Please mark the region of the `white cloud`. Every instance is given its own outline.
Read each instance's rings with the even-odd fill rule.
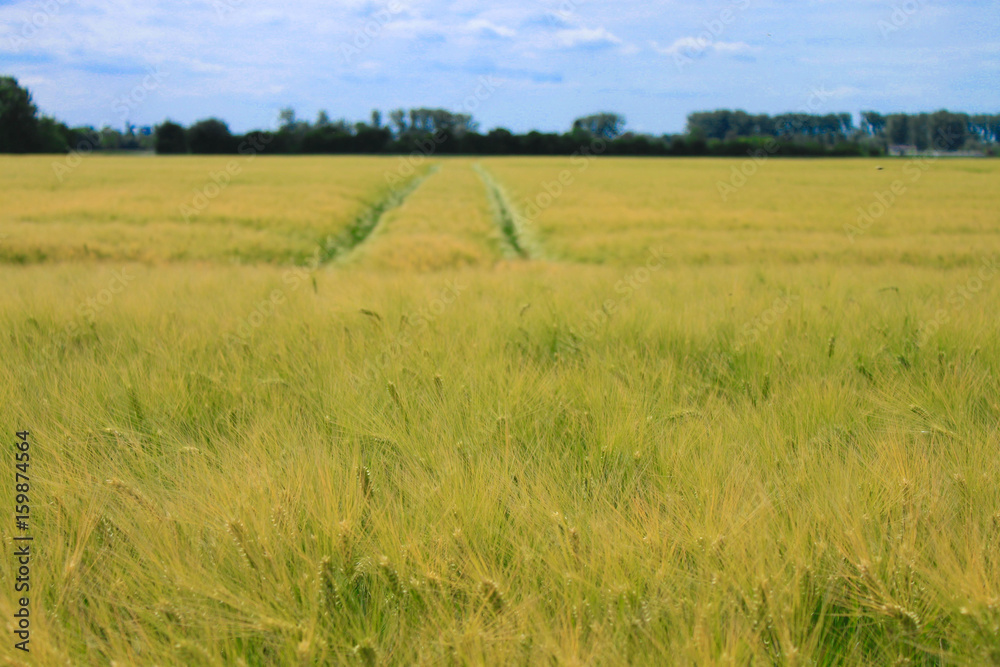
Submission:
[[[604,28],[576,28],[559,30],[552,36],[556,45],[565,48],[574,48],[584,46],[591,46],[618,45],[622,44],[622,40]]]
[[[751,46],[744,42],[717,42],[711,46],[718,52],[727,53],[744,53],[752,50]]]
[[[517,34],[515,30],[499,25],[484,19],[474,19],[465,24],[465,28],[471,32],[495,37],[512,38]]]
[[[699,37],[690,36],[677,39],[670,46],[662,47],[656,42],[651,42],[652,49],[663,55],[675,55],[680,54],[688,56],[711,52],[726,53],[732,54],[749,52],[755,49],[745,42],[725,42]]]

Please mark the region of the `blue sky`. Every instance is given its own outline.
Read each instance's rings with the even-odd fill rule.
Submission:
[[[682,131],[688,112],[737,107],[751,112],[926,111],[942,109],[1000,113],[1000,3],[995,0],[843,0],[680,2],[669,0],[545,0],[486,3],[463,0],[344,0],[334,3],[306,0],[285,4],[251,0],[192,0],[133,2],[122,0],[0,0],[0,74],[12,74],[29,87],[42,111],[73,124],[152,125],[168,118],[185,123],[211,116],[224,118],[235,131],[276,127],[278,109],[289,105],[309,120],[324,108],[332,118],[367,119],[372,108],[429,106],[471,111],[483,128],[563,130],[579,115],[605,110],[624,114],[632,130],[657,133]]]

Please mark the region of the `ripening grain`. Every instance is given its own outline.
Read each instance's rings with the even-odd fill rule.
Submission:
[[[537,219],[544,258],[506,260],[486,188],[467,160],[445,161],[342,262],[232,262],[232,245],[204,245],[200,261],[65,260],[16,265],[2,248],[42,243],[18,224],[50,206],[16,194],[0,240],[0,425],[33,432],[34,543],[32,664],[825,664],[989,664],[1000,659],[1000,390],[999,249],[993,240],[998,191],[965,186],[999,169],[988,162],[942,161],[876,226],[850,244],[841,228],[883,175],[872,161],[771,162],[724,206],[713,188],[737,161],[598,160]],[[315,212],[291,172],[376,192],[382,162],[295,159],[254,162],[269,189],[267,234],[292,236]],[[499,184],[523,196],[563,161],[485,160]],[[0,558],[0,614],[12,618],[14,562]],[[138,183],[174,166],[172,160],[125,161]],[[106,204],[105,216],[142,217],[145,204],[134,198]],[[118,178],[116,161],[92,164],[93,178]],[[96,203],[107,188],[96,183],[75,197]],[[15,530],[6,520],[0,534],[8,546]],[[0,502],[13,508],[12,487],[6,484]],[[78,223],[80,239],[101,225]],[[886,161],[889,178],[906,163]]]
[[[502,241],[491,214],[482,184],[470,166],[470,162],[449,160],[440,165],[402,205],[385,216],[378,230],[358,254],[363,264],[368,267],[399,270],[423,271],[493,264],[502,257]]]
[[[650,246],[669,245],[678,259],[687,263],[716,265],[767,262],[802,264],[823,260],[852,265],[908,264],[940,267],[975,263],[979,254],[1000,252],[1000,218],[994,205],[1000,166],[991,161],[938,158],[871,160],[822,160],[772,159],[757,166],[752,161],[700,159],[678,161],[650,159],[588,159],[578,158],[495,158],[482,161],[506,188],[527,224],[552,255],[567,260],[626,265],[642,261]],[[732,175],[745,167],[750,176],[740,179]],[[860,219],[858,208],[870,214]]]
[[[62,163],[53,156],[0,159],[0,178],[5,184],[0,215],[0,233],[9,235],[0,248],[0,260],[11,263],[81,260],[160,262],[165,261],[232,261],[244,263],[305,261],[325,237],[339,233],[369,206],[378,201],[387,189],[385,177],[393,165],[386,159],[361,157],[339,158],[283,158],[244,156],[147,158],[84,156],[77,168],[58,178],[51,165]]]

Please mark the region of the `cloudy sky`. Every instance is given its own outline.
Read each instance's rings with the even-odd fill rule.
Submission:
[[[689,111],[739,107],[751,112],[920,111],[944,108],[974,112],[1000,112],[1000,3],[996,0],[741,0],[693,2],[670,0],[513,0],[496,4],[463,0],[300,0],[281,4],[262,0],[103,0],[0,0],[0,74],[12,74],[31,90],[42,111],[72,124],[151,125],[168,118],[184,123],[211,116],[224,118],[235,131],[276,127],[278,109],[289,106],[310,120],[323,108],[334,118],[367,119],[372,108],[429,106],[471,111],[483,128],[565,130],[577,116],[605,109],[625,114],[630,129],[655,133],[680,132]]]

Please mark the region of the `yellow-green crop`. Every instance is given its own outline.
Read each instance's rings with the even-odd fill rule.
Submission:
[[[31,432],[31,654],[17,652],[9,632],[0,653],[11,664],[226,665],[325,664],[988,664],[1000,661],[1000,325],[1000,261],[998,165],[985,161],[937,160],[852,241],[860,207],[907,174],[904,161],[768,161],[724,202],[718,188],[741,160],[593,160],[534,216],[524,205],[573,164],[568,160],[505,159],[443,160],[399,203],[384,191],[397,159],[259,158],[178,236],[142,236],[155,219],[180,231],[177,208],[218,160],[91,158],[57,186],[44,159],[0,159],[8,183],[0,219],[0,425],[3,435],[0,613],[10,624],[15,608],[13,433]],[[376,228],[343,253],[314,252],[326,233],[339,234],[381,201],[394,201]],[[526,258],[510,252],[504,219],[533,240]],[[241,233],[251,218],[263,244],[251,254]],[[101,254],[79,252],[82,243],[111,230]]]

